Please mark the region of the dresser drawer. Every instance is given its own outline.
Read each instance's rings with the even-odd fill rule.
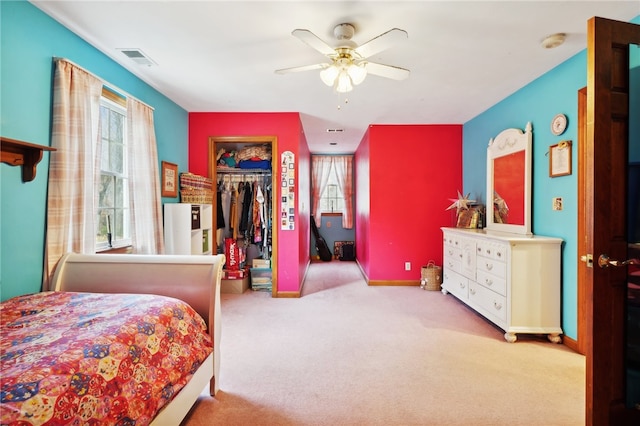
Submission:
[[[477,248],[477,254],[486,258],[496,259],[497,260],[506,261],[508,249],[508,245],[504,243],[495,241],[482,240],[478,240],[476,250]]]
[[[443,240],[443,244],[445,248],[450,247],[457,249],[459,249],[462,247],[463,241],[465,238],[463,236],[451,233],[446,233],[444,236]]]
[[[492,290],[501,295],[506,296],[506,279],[496,276],[485,271],[477,271],[477,283],[487,288]]]
[[[469,303],[479,307],[487,314],[493,317],[501,323],[506,322],[508,309],[505,297],[494,292],[476,283],[470,282],[468,292]]]
[[[449,270],[453,272],[460,273],[461,271],[461,263],[459,259],[456,259],[452,257],[445,257],[444,262],[444,268],[445,270]]]
[[[478,256],[476,265],[477,269],[477,274],[485,272],[500,278],[506,279],[506,263],[495,259]]]
[[[468,292],[469,280],[457,273],[450,270],[445,269],[443,273],[443,282],[442,287],[449,292],[453,294],[457,297],[461,299],[466,301],[468,298]]]

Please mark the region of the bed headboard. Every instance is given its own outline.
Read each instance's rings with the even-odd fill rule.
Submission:
[[[210,327],[214,321],[213,314],[219,310],[219,289],[223,265],[225,260],[224,255],[147,255],[125,254],[85,254],[68,253],[62,257],[56,268],[53,279],[53,290],[58,291],[67,291],[109,293],[134,293],[157,294],[181,299],[193,307],[205,320]]]

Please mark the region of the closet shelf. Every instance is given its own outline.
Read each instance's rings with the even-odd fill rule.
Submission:
[[[269,169],[246,169],[229,167],[217,166],[216,171],[217,174],[243,174],[247,175],[258,174],[271,174],[273,170]]]
[[[36,177],[36,166],[41,160],[43,155],[43,151],[56,151],[55,148],[30,143],[12,139],[0,136],[0,142],[1,162],[14,166],[22,166],[22,178],[23,182],[30,182]]]

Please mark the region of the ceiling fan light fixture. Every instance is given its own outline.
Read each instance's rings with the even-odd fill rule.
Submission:
[[[362,83],[367,76],[367,72],[365,64],[357,64],[352,63],[347,69],[347,72],[352,81],[353,85],[358,85]]]
[[[338,93],[345,93],[353,90],[352,82],[350,77],[346,70],[342,70],[339,75],[336,83],[335,88]]]
[[[336,66],[337,65],[333,64],[328,67],[324,69],[320,72],[320,77],[324,84],[328,86],[333,86],[340,71]]]

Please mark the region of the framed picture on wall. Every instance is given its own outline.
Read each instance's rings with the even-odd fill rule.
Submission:
[[[164,161],[161,162],[162,167],[161,176],[162,176],[161,187],[161,196],[166,197],[177,197],[178,193],[178,165]]]
[[[572,165],[571,141],[562,141],[555,145],[550,146],[549,153],[549,173],[550,177],[556,177],[560,176],[571,175],[572,171],[571,165]]]

